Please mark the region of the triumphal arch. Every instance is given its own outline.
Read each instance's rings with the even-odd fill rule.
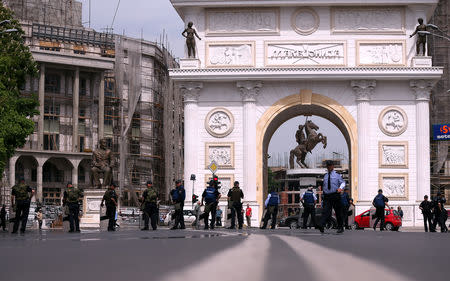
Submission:
[[[170,0],[186,25],[186,46],[195,51],[195,56],[180,58],[180,68],[169,70],[171,76],[184,99],[184,177],[188,198],[191,198],[190,175],[196,174],[194,193],[200,194],[211,175],[208,166],[214,160],[218,167],[217,174],[224,185],[229,185],[235,180],[240,182],[245,194],[245,203],[252,205],[254,225],[258,224],[267,190],[267,155],[269,140],[278,127],[288,119],[301,115],[316,115],[328,119],[340,129],[346,140],[349,153],[349,185],[357,206],[356,214],[368,209],[379,187],[390,198],[391,206],[402,206],[405,214],[404,225],[422,224],[418,202],[430,191],[429,102],[433,87],[442,74],[442,69],[432,65],[430,56],[416,54],[416,41],[419,34],[410,37],[416,28],[418,19],[423,17],[425,24],[432,14],[438,0],[367,0],[362,7],[361,1],[346,0],[338,1],[325,0],[305,1],[284,0],[274,1],[211,0]]]

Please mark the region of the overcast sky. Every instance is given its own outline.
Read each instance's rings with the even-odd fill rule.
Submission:
[[[144,39],[152,41],[159,40],[161,34],[165,31],[168,35],[168,39],[170,43],[170,47],[176,57],[182,57],[184,54],[184,41],[181,33],[184,28],[184,24],[172,6],[169,0],[121,0],[117,14],[113,25],[114,33],[123,34],[133,37],[140,38],[142,33]],[[315,149],[312,155],[309,153],[306,160],[309,165],[316,161],[316,157],[333,158],[333,152],[344,153],[348,158],[348,151],[345,140],[341,132],[332,123],[325,119],[318,117],[313,117],[313,121],[321,128],[318,130],[328,137],[328,147],[324,150],[320,144]],[[298,117],[287,121],[277,130],[273,136],[269,146],[270,163],[276,165],[278,161],[279,156],[283,162],[284,154],[288,156],[289,150],[295,148],[296,144],[295,139],[295,133],[299,123],[304,124],[305,117]],[[105,27],[110,27],[112,23],[118,0],[91,0],[91,20],[90,27],[102,32]],[[83,4],[83,22],[86,27],[89,26],[89,0],[80,0]]]

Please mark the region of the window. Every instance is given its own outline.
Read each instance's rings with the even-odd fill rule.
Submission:
[[[85,178],[85,170],[83,166],[79,166],[78,171],[78,182],[81,183],[85,183],[86,179]]]
[[[295,196],[295,203],[300,203],[300,194],[296,193]]]
[[[86,79],[82,78],[80,80],[79,91],[79,95],[82,96],[86,96],[87,92],[87,83]]]
[[[45,75],[45,92],[52,93],[59,93],[60,91],[60,76],[57,74],[50,74],[52,73]]]
[[[132,183],[137,185],[138,184],[140,183],[140,177],[138,171],[135,169],[133,169],[132,173],[131,177],[132,175],[131,179]]]
[[[83,136],[79,136],[79,152],[84,152],[85,148],[85,137]]]
[[[114,92],[115,86],[114,79],[112,78],[105,78],[104,85],[104,95],[108,97],[115,97],[115,90]]]
[[[44,150],[52,150],[56,151],[59,150],[59,134],[53,135],[55,134],[44,134]]]
[[[44,186],[43,191],[43,198],[44,204],[49,205],[59,205],[61,200],[61,189],[59,188],[45,188]]]
[[[293,199],[292,201],[293,197],[293,194],[288,194],[288,204],[292,204],[293,203]]]

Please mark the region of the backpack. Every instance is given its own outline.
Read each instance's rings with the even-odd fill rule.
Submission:
[[[304,193],[303,199],[304,201],[307,206],[313,206],[315,202],[313,192],[309,191],[308,191]]]
[[[375,207],[384,207],[385,205],[384,196],[381,194],[380,194],[375,197],[374,202]]]
[[[236,202],[239,203],[241,199],[241,189],[237,188],[232,188],[231,191],[231,200],[232,202]]]
[[[14,187],[15,192],[15,196],[16,200],[25,200],[29,199],[28,190],[27,192],[28,186],[24,184],[19,184]]]
[[[215,195],[216,190],[215,188],[210,186],[211,187],[207,187],[206,191],[205,189],[206,194],[205,199],[206,203],[211,203],[215,201],[216,201],[216,193]]]
[[[279,197],[278,193],[274,192],[270,193],[271,195],[271,196],[268,202],[268,206],[278,206],[279,202]]]

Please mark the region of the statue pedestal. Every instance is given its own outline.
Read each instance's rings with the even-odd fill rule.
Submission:
[[[97,229],[100,228],[100,207],[101,201],[106,190],[96,189],[84,189],[83,208],[83,215],[80,221],[80,228],[93,228]]]
[[[416,56],[412,58],[411,65],[413,67],[432,67],[432,57],[430,56]]]
[[[201,63],[199,59],[193,58],[181,58],[180,61],[180,68],[183,69],[196,69],[200,68]]]

